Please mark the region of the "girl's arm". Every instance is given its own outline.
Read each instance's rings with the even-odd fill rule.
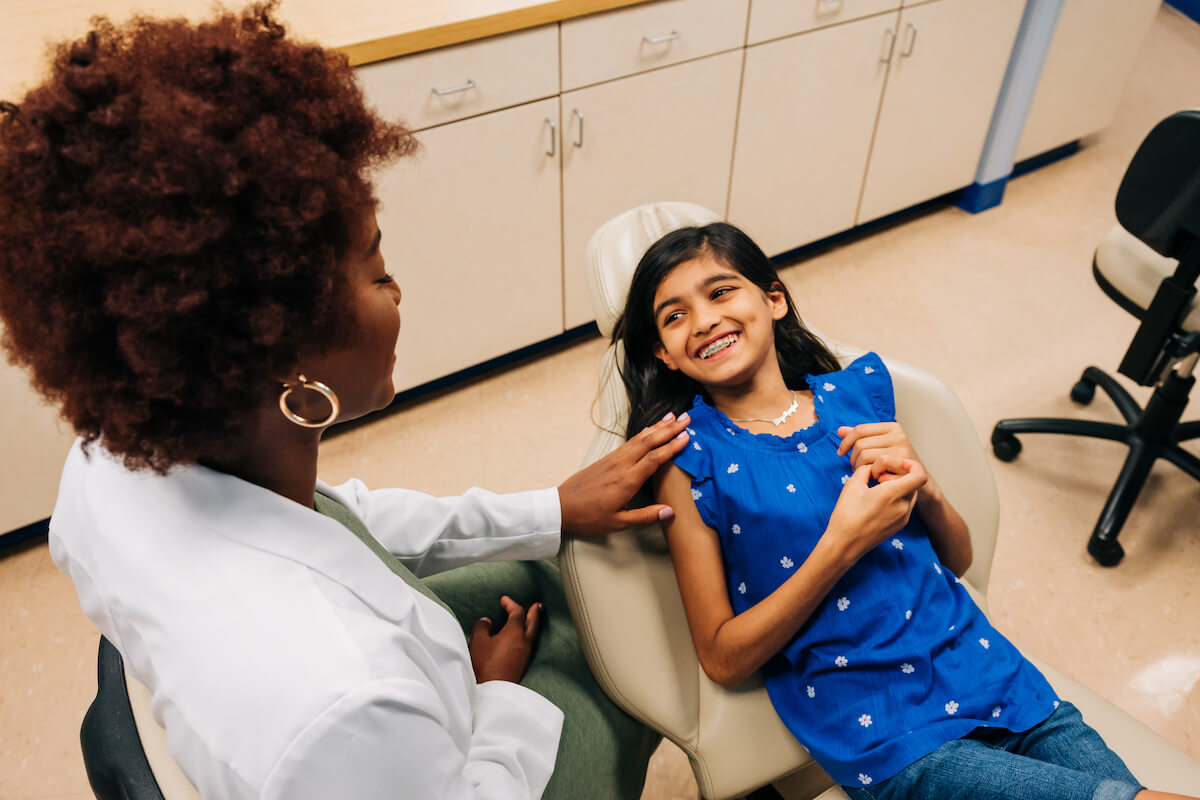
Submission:
[[[868,488],[871,467],[858,469],[842,490],[827,529],[810,555],[776,591],[736,617],[728,598],[718,534],[703,522],[692,498],[690,476],[670,464],[655,477],[657,500],[674,508],[675,517],[663,523],[697,656],[708,677],[725,688],[735,688],[788,643],[847,570],[867,551],[904,526],[912,509],[917,488],[924,482],[924,470],[912,463],[910,471],[901,478]],[[886,463],[898,472],[906,468],[897,462],[880,462],[880,469]]]
[[[917,512],[928,530],[931,543],[941,562],[960,578],[970,566],[973,559],[973,550],[966,522],[946,498],[939,484],[931,476],[917,494]],[[839,427],[838,434],[844,438],[838,450],[839,456],[849,452],[853,468],[872,464],[884,456],[920,461],[902,427],[895,421]],[[888,480],[888,475],[880,475],[881,480]]]

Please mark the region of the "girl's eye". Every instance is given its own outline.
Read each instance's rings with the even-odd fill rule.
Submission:
[[[388,284],[394,282],[394,276],[390,274],[386,274],[381,278],[376,280],[375,283],[380,284]]]
[[[711,299],[715,299],[729,292],[733,291],[733,287],[722,287],[715,290],[711,295]]]
[[[665,326],[670,324],[674,321],[682,317],[682,312],[672,312],[665,317],[662,324]]]

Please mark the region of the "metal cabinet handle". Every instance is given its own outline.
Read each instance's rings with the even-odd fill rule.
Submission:
[[[556,152],[556,125],[548,116],[545,120],[545,124],[549,126],[550,132],[550,147],[545,153],[546,156],[551,157],[555,156]]]
[[[681,33],[673,29],[669,35],[652,38],[644,36],[642,39],[643,43],[652,45],[664,43],[681,38]]]
[[[879,59],[879,63],[889,63],[892,57],[896,40],[896,31],[889,27],[884,31],[884,46],[883,51]]]
[[[584,116],[578,109],[574,109],[573,112],[574,116],[578,118],[578,134],[576,139],[573,143],[575,147],[580,148],[583,146],[584,138]]]
[[[465,84],[447,89],[439,89],[436,87],[432,87],[432,92],[438,96],[444,96],[469,90],[475,88],[477,84],[469,78]]]
[[[907,31],[911,31],[911,36],[908,41],[907,47],[900,53],[901,57],[907,57],[912,55],[917,36],[918,28],[913,24],[908,22]]]

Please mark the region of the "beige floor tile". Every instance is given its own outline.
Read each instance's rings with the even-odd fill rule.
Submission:
[[[1113,195],[1130,157],[1150,126],[1176,109],[1200,105],[1200,27],[1164,7],[1138,62],[1114,125],[1075,155],[1010,182],[1002,205],[979,215],[938,207],[809,257],[783,271],[805,320],[834,338],[883,352],[931,370],[958,391],[985,442],[996,419],[1017,416],[1072,416],[1118,421],[1117,413],[1103,396],[1081,410],[1066,395],[1086,364],[1113,371],[1137,325],[1092,283],[1089,264],[1095,243],[1113,221]],[[1120,539],[1128,554],[1117,569],[1098,568],[1084,552],[1087,538],[1125,454],[1121,445],[1066,437],[1027,436],[1021,457],[1010,465],[992,460],[1003,511],[989,598],[998,626],[1020,645],[1105,695],[1200,760],[1200,494],[1196,484],[1170,465],[1157,466]],[[475,484],[499,491],[556,485],[577,466],[593,435],[590,409],[603,341],[593,337],[417,403],[365,426],[332,437],[321,448],[321,476],[334,484],[356,475],[372,486],[400,485],[438,494],[458,493]],[[10,800],[89,797],[77,745],[78,724],[94,691],[96,634],[80,611],[72,588],[39,545],[0,558],[0,797]],[[676,747],[665,743],[653,758],[644,800],[692,800],[698,796],[687,759]],[[1200,417],[1200,401],[1193,401],[1188,417]]]

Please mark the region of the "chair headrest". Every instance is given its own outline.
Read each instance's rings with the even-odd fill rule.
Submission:
[[[1190,242],[1200,237],[1200,109],[1190,109],[1173,114],[1157,124],[1140,145],[1124,175],[1116,197],[1116,214],[1122,226],[1161,255],[1178,259]]]
[[[587,254],[589,291],[599,330],[605,338],[610,338],[616,321],[623,311],[634,270],[648,248],[665,234],[682,227],[701,226],[721,220],[720,215],[700,205],[682,202],[659,202],[639,206],[619,214],[598,228],[589,240]]]

